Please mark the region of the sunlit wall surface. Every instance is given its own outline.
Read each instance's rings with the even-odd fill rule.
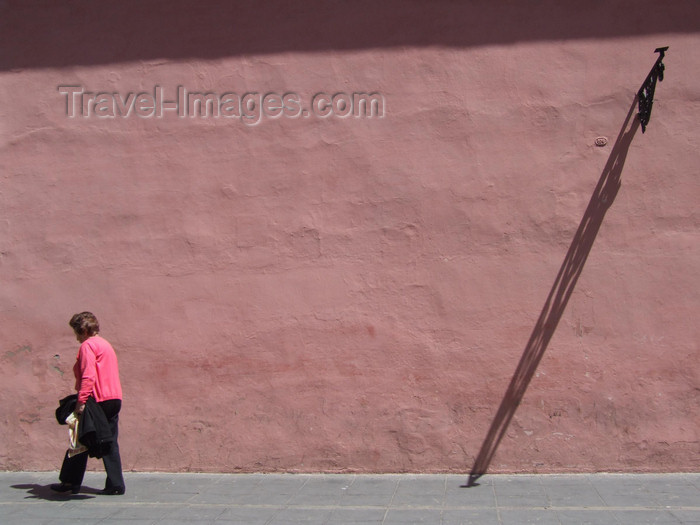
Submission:
[[[0,1],[0,469],[58,469],[68,434],[53,418],[58,399],[71,392],[77,345],[67,322],[76,311],[93,310],[118,353],[124,393],[120,440],[125,470],[198,471],[469,472],[481,450],[492,448],[488,467],[492,472],[698,471],[700,262],[699,212],[700,8],[696,1],[470,2],[123,2],[111,7],[81,2]],[[636,125],[635,96],[663,46],[669,46],[646,133]],[[518,400],[506,395],[517,371],[527,375]],[[498,436],[489,431],[502,406],[510,410]]]

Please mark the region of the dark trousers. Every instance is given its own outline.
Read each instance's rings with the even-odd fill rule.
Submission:
[[[110,453],[102,457],[107,477],[105,489],[122,488],[125,486],[122,472],[122,468],[118,443],[118,416],[121,406],[121,400],[110,400],[98,403],[102,408],[105,413],[113,435],[113,441]],[[64,483],[78,486],[82,484],[83,478],[86,470],[88,458],[88,452],[84,452],[69,458],[66,451],[59,477],[60,481]]]

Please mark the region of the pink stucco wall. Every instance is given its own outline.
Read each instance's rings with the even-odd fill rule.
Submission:
[[[120,427],[124,469],[179,471],[470,471],[522,356],[540,334],[537,323],[597,185],[601,180],[638,88],[656,59],[654,48],[670,45],[649,128],[629,135],[618,170],[620,189],[606,194],[605,213],[580,276],[551,335],[522,400],[489,466],[491,471],[697,471],[700,466],[699,358],[700,268],[698,149],[700,10],[695,2],[675,2],[668,8],[647,1],[578,3],[468,2],[338,3],[239,5],[237,10],[148,4],[137,18],[68,1],[60,6],[10,2],[0,4],[0,100],[0,469],[56,469],[65,446],[65,430],[52,419],[57,400],[70,391],[77,346],[66,321],[77,311],[93,310],[119,355],[125,399]],[[274,96],[261,118],[179,117],[178,109],[152,110],[156,98],[175,103],[179,86],[193,93],[298,95],[276,119]],[[318,93],[377,93],[381,116],[317,116],[310,103]],[[76,105],[70,117],[65,85],[110,96]],[[127,117],[118,116],[118,102],[135,104]]]

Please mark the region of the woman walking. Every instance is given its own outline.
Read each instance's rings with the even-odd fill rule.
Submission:
[[[109,452],[102,457],[107,476],[105,487],[100,493],[107,495],[121,495],[125,493],[125,489],[118,443],[118,415],[121,408],[122,394],[116,354],[110,343],[99,335],[99,322],[92,312],[82,312],[73,316],[69,323],[75,333],[77,340],[81,343],[76,362],[73,368],[76,381],[75,387],[78,394],[75,412],[82,415],[89,397],[93,397],[105,413],[113,438],[112,445]],[[52,485],[53,490],[59,492],[71,492],[76,495],[80,490],[87,465],[88,451],[71,456],[66,452],[59,477],[61,483]]]

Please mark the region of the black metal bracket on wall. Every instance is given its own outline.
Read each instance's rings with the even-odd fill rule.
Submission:
[[[641,124],[642,132],[645,132],[646,127],[649,123],[657,80],[662,82],[665,67],[662,61],[669,47],[656,48],[655,52],[660,54],[644,82],[638,92],[638,104],[639,110],[638,114]]]

